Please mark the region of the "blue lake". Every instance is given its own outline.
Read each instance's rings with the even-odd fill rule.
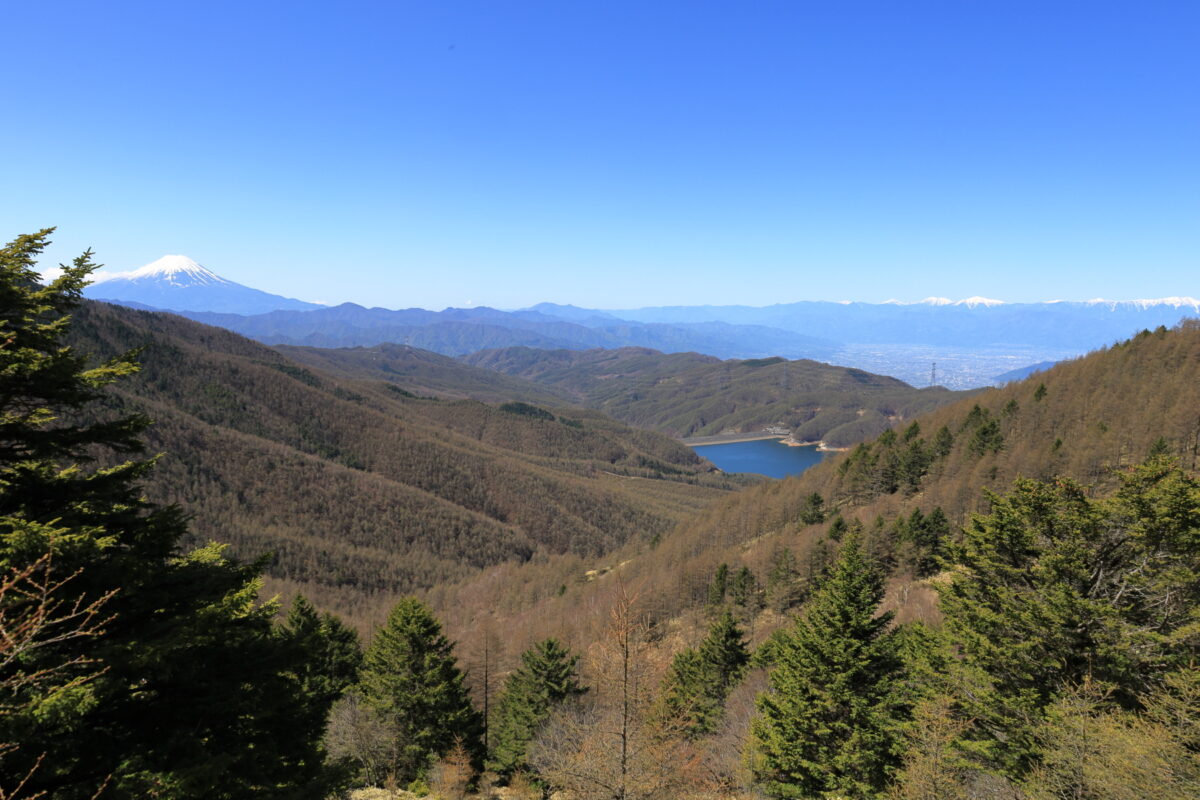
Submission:
[[[814,446],[788,446],[774,439],[694,446],[695,452],[713,463],[724,472],[740,472],[757,473],[776,479],[799,474],[822,460],[825,454]]]

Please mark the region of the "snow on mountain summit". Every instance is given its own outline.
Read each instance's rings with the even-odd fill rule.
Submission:
[[[991,307],[1005,305],[1004,301],[978,296],[972,297],[960,300],[954,303],[954,305],[964,305],[970,308],[974,308],[977,306]]]
[[[135,303],[143,307],[180,311],[256,314],[279,310],[311,310],[319,305],[269,293],[242,285],[222,277],[185,255],[170,254],[132,271],[93,275],[95,280],[84,292],[86,297],[117,302]]]
[[[182,255],[166,255],[144,266],[132,271],[107,275],[105,280],[121,279],[138,281],[148,279],[164,280],[175,285],[213,285],[230,283],[189,257]]]

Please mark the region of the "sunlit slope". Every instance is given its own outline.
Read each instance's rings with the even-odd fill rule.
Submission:
[[[536,382],[629,423],[682,437],[757,430],[768,425],[785,425],[801,441],[824,441],[834,448],[854,444],[895,424],[955,399],[959,394],[940,388],[917,389],[897,379],[815,361],[774,358],[724,361],[695,353],[667,354],[641,348],[579,351],[561,350],[548,351],[518,347],[479,352],[463,358],[465,362]]]
[[[141,374],[119,385],[114,394],[122,404],[145,409],[156,421],[150,432],[151,447],[167,453],[146,486],[152,498],[179,502],[196,518],[192,528],[198,538],[229,542],[240,557],[275,553],[269,574],[347,612],[374,595],[406,591],[465,576],[486,565],[556,553],[601,554],[635,537],[660,536],[684,517],[726,493],[732,484],[685,447],[661,435],[632,429],[588,410],[548,412],[527,404],[486,405],[477,401],[421,399],[383,381],[338,379],[294,363],[272,349],[232,333],[173,316],[92,303],[78,311],[74,342],[100,356],[140,346]]]
[[[581,566],[567,559],[550,566],[508,570],[508,585],[521,585],[521,595],[506,593],[506,585],[485,575],[435,595],[461,629],[469,627],[471,612],[486,619],[486,609],[505,609],[505,622],[517,620],[528,637],[553,635],[572,619],[568,633],[584,641],[602,621],[589,615],[618,579],[665,622],[702,606],[717,564],[727,563],[731,573],[748,566],[763,586],[783,549],[791,550],[802,573],[820,546],[837,548],[829,537],[834,518],[862,524],[867,548],[880,553],[896,546],[887,540],[897,517],[942,508],[952,528],[969,523],[971,513],[988,508],[988,490],[1007,491],[1018,476],[1046,479],[1063,476],[1082,481],[1100,495],[1116,486],[1114,471],[1141,461],[1153,452],[1177,457],[1185,468],[1196,470],[1200,458],[1200,323],[1188,322],[1173,329],[1159,329],[1039,373],[1022,382],[982,392],[920,416],[794,478],[759,484],[711,505],[675,528],[652,548],[639,543]],[[887,603],[905,618],[935,618],[935,597],[925,582],[912,580],[898,563]],[[821,496],[826,514],[820,523],[804,522],[802,510],[814,494]],[[760,636],[782,621],[767,610],[752,630]]]

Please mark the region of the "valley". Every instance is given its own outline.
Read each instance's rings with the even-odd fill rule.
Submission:
[[[1016,371],[1000,388],[953,391],[801,358],[732,358],[631,347],[586,349],[507,347],[451,356],[392,342],[334,348],[260,342],[174,314],[87,301],[74,310],[67,346],[44,363],[67,365],[81,385],[116,383],[48,430],[81,464],[104,450],[71,451],[73,439],[112,443],[88,472],[7,466],[6,481],[87,481],[145,492],[145,499],[68,505],[68,525],[101,513],[112,530],[176,537],[148,561],[122,614],[145,615],[140,599],[187,584],[174,571],[199,569],[234,592],[193,620],[250,627],[284,659],[310,658],[307,674],[326,676],[300,696],[321,714],[296,730],[360,771],[359,783],[377,783],[388,733],[360,716],[378,681],[411,680],[395,670],[447,669],[450,679],[411,697],[419,708],[434,698],[453,707],[426,724],[427,734],[459,737],[420,751],[406,773],[444,788],[454,773],[518,786],[530,776],[574,787],[573,758],[607,770],[592,715],[624,714],[648,753],[674,752],[642,767],[653,790],[745,799],[774,779],[771,766],[807,734],[771,739],[770,726],[796,726],[807,711],[788,706],[791,697],[836,693],[842,648],[859,648],[904,689],[891,707],[883,677],[835,703],[877,693],[872,712],[844,731],[849,740],[871,724],[920,724],[932,713],[955,721],[955,741],[988,749],[942,781],[996,780],[1013,791],[1039,785],[1008,760],[1054,753],[1021,737],[1049,736],[1038,714],[1057,712],[1096,665],[1133,700],[1129,720],[1146,725],[1173,682],[1192,680],[1189,616],[1197,605],[1197,484],[1200,327],[1194,321],[1144,331],[1083,356]],[[546,668],[573,687],[530,722],[513,717],[529,670]],[[854,759],[894,759],[878,786],[913,787],[919,744],[896,756],[862,745]],[[1046,650],[1032,662],[1044,697],[1004,683],[1012,656],[1026,641]],[[958,695],[945,684],[966,666],[996,684],[995,696]],[[63,524],[53,493],[41,488],[9,499],[44,511],[37,525]],[[1116,631],[1112,646],[1072,638],[1078,614]],[[997,718],[1003,736],[942,709],[951,702]],[[1152,634],[1140,670],[1124,672],[1127,640]],[[640,700],[620,707],[608,699],[635,672]],[[249,684],[265,687],[298,680],[296,672],[268,671]],[[139,436],[155,459],[127,462],[145,418],[154,420]],[[36,427],[54,421],[36,408],[6,418]],[[716,652],[729,659],[728,673],[696,665]],[[737,753],[759,747],[764,761],[748,767]],[[127,655],[105,655],[123,671],[136,668]],[[1036,578],[1011,583],[1009,562]],[[1174,743],[1175,728],[1162,727],[1152,737]],[[1041,621],[1020,631],[1028,606]],[[1006,649],[978,645],[981,630]],[[1080,650],[1090,655],[1078,665],[1060,665]],[[22,319],[54,318],[49,306]],[[114,699],[121,680],[100,683]],[[260,698],[245,717],[272,708]],[[318,758],[312,774],[334,778]],[[1182,744],[1172,763],[1191,764]],[[110,756],[92,747],[83,760]]]
[[[1197,800],[1200,796],[1200,109],[1200,3],[384,3],[113,3],[7,3],[1,216],[14,228],[0,246],[0,800]]]

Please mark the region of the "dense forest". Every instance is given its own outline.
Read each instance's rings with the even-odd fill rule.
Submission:
[[[461,579],[485,566],[558,554],[592,558],[637,537],[646,541],[747,481],[720,475],[687,448],[659,434],[634,429],[586,409],[556,406],[553,412],[519,400],[496,404],[420,396],[382,380],[341,378],[306,367],[241,336],[174,316],[85,301],[75,316],[70,341],[103,359],[139,347],[140,372],[109,392],[107,406],[147,413],[156,423],[146,432],[150,448],[166,453],[146,483],[152,500],[184,504],[192,516],[191,535],[196,542],[220,540],[242,559],[272,553],[267,572],[273,588],[290,595],[301,590],[325,608],[349,615],[365,630],[382,619],[390,602],[405,592]]]
[[[652,800],[683,797],[1009,800],[1191,798],[1200,793],[1200,410],[1200,324],[1152,331],[1003,389],[980,393],[900,425],[794,480],[756,484],[735,493],[677,444],[586,411],[413,397],[387,382],[325,376],[234,335],[167,316],[79,304],[91,260],[84,254],[47,286],[36,284],[33,266],[49,230],[0,249],[0,693],[0,790],[5,798],[331,798],[372,786],[384,797]],[[266,560],[238,561],[186,515],[192,501],[230,493],[215,482],[222,468],[249,467],[234,503],[254,508],[256,486],[275,482],[279,463],[322,465],[312,482],[263,489],[262,511],[338,501],[357,484],[327,484],[344,471],[423,498],[374,530],[409,532],[379,547],[411,546],[397,562],[478,559],[456,584],[443,583],[390,603],[363,646],[353,628],[299,595],[286,611],[261,595]],[[172,459],[144,455],[170,443],[205,471],[178,489],[185,507],[141,497]],[[441,513],[479,522],[480,529],[439,527],[433,541],[417,535]],[[364,531],[378,509],[355,506]],[[541,549],[523,560],[503,551],[520,546]],[[341,530],[310,541],[332,549]],[[440,481],[421,488],[421,469]]]
[[[521,643],[555,635],[585,650],[604,638],[614,592],[635,592],[666,654],[700,641],[717,608],[735,612],[748,641],[770,664],[772,650],[808,615],[850,540],[881,578],[872,615],[881,609],[904,636],[946,636],[954,614],[965,614],[993,593],[1009,597],[1000,582],[948,602],[960,573],[1002,582],[1006,575],[1043,574],[1044,585],[1020,588],[1012,603],[1034,602],[1020,593],[1066,591],[1064,561],[1071,558],[1087,595],[1086,575],[1106,575],[1129,591],[1143,566],[1126,559],[1161,558],[1161,570],[1181,570],[1165,582],[1178,611],[1175,632],[1161,632],[1181,665],[1194,656],[1191,622],[1198,609],[1194,577],[1200,506],[1194,479],[1200,431],[1200,325],[1188,321],[1173,329],[1149,331],[1016,384],[985,392],[919,417],[797,477],[748,489],[700,513],[654,545],[620,550],[584,574],[554,563],[498,568],[455,588],[434,590],[429,596],[469,652],[498,625]],[[925,735],[926,756],[911,750],[883,770],[898,797],[1059,797],[1039,781],[1091,781],[1084,797],[1136,797],[1162,775],[1171,796],[1187,797],[1197,789],[1196,746],[1183,729],[1157,728],[1151,709],[1172,706],[1194,724],[1200,713],[1193,671],[1148,680],[1137,690],[1116,687],[1096,675],[1057,667],[1069,650],[1095,665],[1102,645],[1116,653],[1139,648],[1132,627],[1106,633],[1108,645],[1066,631],[1083,623],[1078,616],[1054,622],[1067,598],[1048,595],[1031,604],[988,609],[996,651],[1024,652],[1015,639],[1028,637],[1044,670],[1025,677],[1026,687],[1039,686],[1041,705],[1018,710],[1047,727],[1022,733],[1025,751],[1004,766],[972,750],[976,713],[940,690],[900,715],[909,738]],[[1056,750],[1049,765],[1041,746],[1081,747],[1094,738],[1087,775],[1064,776],[1071,754]],[[738,743],[748,738],[755,704],[735,691],[726,708],[740,709]],[[1153,748],[1154,737],[1181,744],[1138,772],[1127,764]],[[1117,757],[1133,777],[1120,787],[1101,762]],[[1098,601],[1087,613],[1097,620],[1127,613]],[[1053,647],[1033,634],[1042,626],[1065,626]],[[967,645],[958,640],[944,652],[938,672],[960,664],[951,656]],[[1139,539],[1156,526],[1174,529],[1169,547],[1157,532],[1151,545]],[[742,768],[743,744],[735,744],[731,774]],[[911,761],[911,789],[894,782]],[[1013,552],[988,552],[1017,534]],[[541,586],[560,585],[563,595],[527,601],[548,594]],[[880,784],[873,791],[841,789],[848,796],[877,796]],[[992,562],[1002,556],[1013,562],[1006,572]],[[779,796],[824,796],[814,790],[789,794]],[[1075,598],[1069,614],[1084,614]]]
[[[725,361],[695,353],[666,354],[641,348],[578,351],[570,350],[543,351],[523,346],[475,353],[462,359],[470,364],[525,378],[566,394],[580,404],[596,408],[620,420],[675,436],[686,437],[761,430],[767,426],[785,426],[799,442],[823,441],[831,447],[846,447],[878,434],[897,423],[957,399],[961,394],[939,387],[916,389],[896,379],[809,360],[790,361],[779,357]]]
[[[293,362],[320,372],[341,378],[384,381],[394,383],[415,394],[450,399],[472,399],[490,403],[518,401],[547,406],[579,406],[579,401],[568,393],[551,387],[493,370],[470,366],[461,360],[407,345],[386,343],[370,347],[336,348],[304,347],[279,345],[274,348]]]

